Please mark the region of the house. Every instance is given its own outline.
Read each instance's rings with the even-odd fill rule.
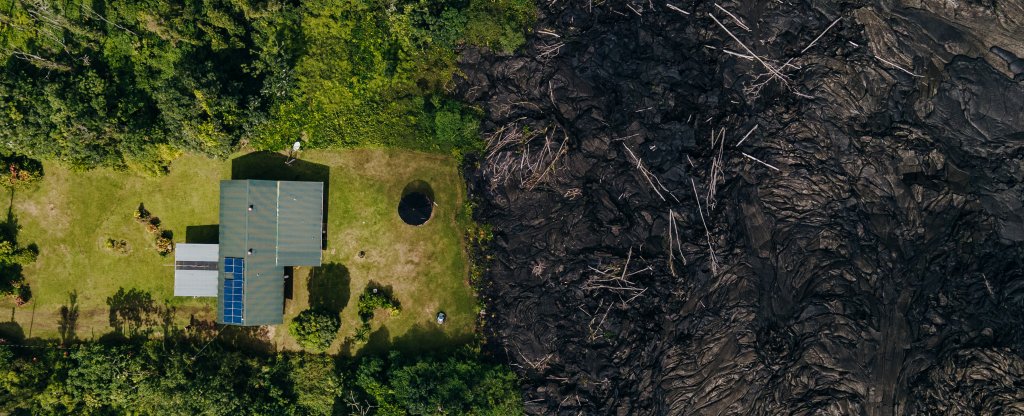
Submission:
[[[176,247],[175,296],[179,295],[177,288],[199,287],[182,291],[182,296],[214,296],[218,298],[217,321],[226,324],[249,326],[283,324],[285,269],[296,266],[321,266],[323,238],[323,182],[270,181],[262,180],[226,180],[221,182],[219,238],[216,261],[216,281],[210,286],[210,250],[209,245],[181,244]],[[197,279],[188,267],[202,267],[202,280]]]

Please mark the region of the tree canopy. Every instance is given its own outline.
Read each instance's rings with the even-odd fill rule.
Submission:
[[[450,414],[499,415],[522,414],[522,405],[515,376],[507,367],[485,363],[480,356],[467,349],[447,358],[408,357],[393,353],[385,357],[369,357],[357,361],[320,355],[296,353],[266,355],[246,353],[225,348],[216,343],[203,349],[203,345],[185,341],[153,340],[141,344],[107,345],[96,343],[74,344],[66,350],[50,344],[24,348],[0,343],[0,413],[43,415],[71,414],[208,415],[322,415],[359,413],[361,408],[378,415],[419,414]]]
[[[323,351],[329,348],[330,346],[337,337],[337,333],[340,327],[340,319],[337,313],[332,313],[328,311],[309,309],[299,313],[292,321],[289,325],[289,330],[292,335],[303,347],[318,351]]]
[[[260,149],[278,149],[301,137],[311,146],[385,145],[454,152],[476,146],[476,113],[445,97],[444,88],[455,72],[455,50],[466,42],[508,50],[521,44],[525,27],[532,22],[534,10],[530,0],[472,0],[454,3],[435,0],[309,0],[296,3],[277,0],[142,0],[121,2],[33,0],[0,0],[0,140],[9,150],[40,158],[54,158],[82,167],[111,166],[159,175],[182,150],[222,157],[246,142]]]

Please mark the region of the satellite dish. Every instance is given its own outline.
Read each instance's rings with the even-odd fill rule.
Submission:
[[[301,146],[301,142],[299,141],[295,141],[292,147],[292,151],[296,151],[295,152],[299,151]]]

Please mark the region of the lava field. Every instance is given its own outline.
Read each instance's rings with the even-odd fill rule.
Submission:
[[[479,49],[462,50],[456,95],[484,110],[487,148],[467,176],[480,220],[493,225],[495,237],[482,291],[488,348],[512,364],[524,381],[524,399],[530,414],[646,415],[687,414],[783,415],[1024,414],[1024,59],[1024,2],[985,0],[722,1],[554,1],[541,1],[541,14],[525,48],[510,56]]]

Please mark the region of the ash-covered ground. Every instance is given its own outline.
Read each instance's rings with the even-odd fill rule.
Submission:
[[[485,278],[486,328],[493,348],[507,358],[525,379],[524,399],[531,414],[770,414],[1023,414],[1024,405],[1024,60],[1024,2],[1011,1],[874,0],[850,1],[600,2],[558,0],[541,4],[541,16],[525,50],[509,57],[478,50],[463,51],[459,95],[486,110],[489,147],[470,177],[471,192],[483,200],[479,218],[495,226],[494,260]]]

